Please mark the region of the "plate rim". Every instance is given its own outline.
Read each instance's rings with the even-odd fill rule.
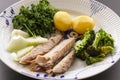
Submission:
[[[11,68],[0,56],[0,59],[2,62],[3,63],[11,69],[16,72],[22,75],[33,78],[37,79],[36,77],[30,76],[26,74],[21,73],[21,72],[16,69],[15,70],[12,66]],[[119,62],[118,61],[120,58],[120,56],[113,64],[101,71],[95,74],[87,76],[88,77],[83,78],[83,79],[91,77],[99,74],[107,70],[113,66],[115,64],[117,63],[115,62]],[[96,1],[96,2],[101,4],[108,8],[109,10],[113,12],[114,15],[120,18],[117,14],[117,13],[113,11],[115,10],[113,10],[104,4],[98,1],[94,0],[91,1]],[[7,8],[3,10],[0,14],[1,15],[3,11],[9,9],[10,7],[25,1],[26,0],[21,0],[19,1],[18,1],[15,3],[11,5]],[[45,77],[47,78],[42,77],[41,78],[37,78],[39,79],[55,79],[51,77]],[[58,80],[58,79],[62,80],[66,80],[66,77],[65,79],[63,78],[64,79],[60,78],[56,79]],[[75,78],[71,78],[69,79],[74,79]],[[33,0],[29,0],[31,1]],[[70,78],[67,78],[68,79]],[[79,79],[79,78],[78,77],[78,79]]]

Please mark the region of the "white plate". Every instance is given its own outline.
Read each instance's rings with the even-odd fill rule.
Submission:
[[[115,40],[115,45],[116,49],[114,53],[105,58],[104,61],[88,66],[83,61],[76,59],[74,63],[71,67],[66,73],[58,75],[48,75],[44,73],[31,72],[26,68],[21,65],[14,62],[12,60],[10,53],[6,51],[6,46],[8,43],[12,29],[12,20],[14,16],[15,15],[19,13],[19,10],[22,5],[26,6],[30,6],[32,3],[36,4],[40,0],[23,0],[16,3],[9,7],[0,14],[0,42],[1,40],[0,49],[0,57],[3,62],[11,68],[19,73],[20,73],[27,76],[38,79],[70,79],[82,79],[90,77],[102,72],[109,68],[113,65],[119,60],[120,56],[120,45],[119,47],[120,41],[120,18],[110,9],[104,5],[96,1],[92,0],[49,0],[52,5],[60,9],[68,11],[71,15],[76,16],[83,14],[88,15],[94,18],[96,24],[95,25],[95,30],[100,30],[98,29],[102,28],[113,36]]]

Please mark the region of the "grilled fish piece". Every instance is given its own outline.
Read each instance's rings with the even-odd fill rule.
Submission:
[[[64,40],[55,47],[49,52],[46,54],[42,56],[41,55],[37,56],[36,60],[35,58],[36,63],[38,63],[41,67],[45,67],[46,69],[49,68],[53,67],[57,61],[65,56],[67,51],[69,51],[71,47],[72,47],[75,42],[75,38],[70,38],[65,40]]]
[[[38,72],[42,71],[46,71],[48,73],[52,73],[52,68],[55,66],[50,66],[52,67],[45,69],[47,68],[41,67],[39,64],[38,65],[34,59],[29,66],[29,69],[32,71]],[[59,60],[55,62],[55,65],[59,63],[62,59],[61,57]],[[68,53],[65,54],[65,55],[66,56]]]
[[[73,50],[71,51],[69,51],[71,52],[67,54],[57,65],[53,67],[52,72],[56,74],[58,74],[63,73],[67,71],[71,65],[75,57],[75,51]]]
[[[44,70],[43,71],[45,70],[43,69],[36,63],[34,62],[36,61],[31,61],[33,62],[29,65],[28,64],[28,68],[32,71],[37,72]]]
[[[48,41],[48,42],[41,44],[37,46],[30,52],[24,56],[20,59],[19,63],[23,64],[27,64],[31,63],[31,61],[35,59],[38,55],[43,55],[50,51],[50,50],[60,42],[63,36],[60,34],[55,35],[57,36],[51,37]]]

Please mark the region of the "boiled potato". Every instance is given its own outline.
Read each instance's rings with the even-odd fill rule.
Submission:
[[[75,31],[80,34],[83,34],[87,31],[91,29],[93,29],[95,23],[93,19],[94,18],[92,18],[88,16],[83,15],[79,16],[73,19],[72,26],[74,31]]]
[[[54,23],[56,28],[61,31],[66,31],[70,29],[72,22],[72,17],[66,12],[62,11],[58,11],[54,16]]]

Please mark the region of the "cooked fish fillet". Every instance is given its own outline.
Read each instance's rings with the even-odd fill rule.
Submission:
[[[75,51],[73,50],[71,51],[69,51],[71,52],[67,54],[69,55],[67,55],[54,67],[52,71],[53,73],[58,74],[63,73],[67,71],[71,65],[74,59],[75,55]]]
[[[33,61],[28,67],[31,71],[33,71],[37,72],[43,70],[44,72],[44,69],[43,69],[37,64]]]
[[[20,59],[19,63],[23,64],[27,64],[31,63],[32,60],[36,58],[36,56],[40,55],[44,55],[45,54],[49,51],[56,45],[59,43],[63,36],[60,34],[59,34],[55,36],[50,38],[48,41],[48,42],[41,44],[34,48],[31,52],[24,56]]]
[[[53,66],[55,63],[56,62],[61,58],[65,56],[63,55],[65,55],[67,51],[69,51],[71,47],[72,47],[75,42],[75,38],[70,38],[65,40],[64,40],[55,47],[49,52],[46,54],[42,56],[41,55],[37,56],[36,60],[35,58],[36,63],[37,63],[42,67],[47,67],[45,68]]]
[[[46,71],[47,73],[51,73],[52,72],[52,68],[55,66],[52,66],[46,69],[47,68],[41,67],[38,63],[37,65],[36,61],[33,60],[29,66],[29,69],[32,71],[38,72],[41,71]],[[62,59],[61,57],[59,60],[55,62],[55,65],[61,61]],[[65,57],[67,53],[68,55],[68,51],[65,55]]]

